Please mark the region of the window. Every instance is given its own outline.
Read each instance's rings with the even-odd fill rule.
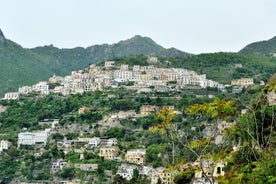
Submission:
[[[217,174],[221,174],[221,167],[217,167]]]

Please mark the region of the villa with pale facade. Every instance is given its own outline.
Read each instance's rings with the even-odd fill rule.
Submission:
[[[136,149],[132,150],[128,150],[125,156],[125,161],[132,163],[139,164],[137,165],[141,165],[145,164],[146,160],[146,151],[143,149]]]
[[[105,158],[107,160],[113,160],[118,156],[119,152],[119,147],[117,146],[104,146],[100,148],[99,156],[101,156]]]

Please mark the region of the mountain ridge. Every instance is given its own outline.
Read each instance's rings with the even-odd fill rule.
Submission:
[[[1,29],[0,30],[0,44],[3,44],[5,41],[5,37]]]
[[[3,96],[4,92],[17,91],[18,87],[26,85],[30,85],[40,81],[46,80],[54,74],[63,76],[71,73],[71,71],[87,68],[91,64],[119,57],[134,55],[141,55],[170,56],[174,57],[175,55],[184,56],[192,55],[176,49],[172,50],[166,49],[159,45],[150,38],[137,35],[129,39],[120,41],[110,45],[109,44],[95,45],[85,48],[81,47],[69,48],[57,48],[52,45],[40,46],[33,48],[24,48],[18,44],[10,40],[5,38],[3,33],[0,28],[0,72],[2,77],[0,79],[0,96]]]
[[[260,55],[274,55],[272,54],[276,53],[276,36],[274,36],[274,37],[268,40],[259,41],[251,43],[247,45],[242,49],[238,52],[241,53],[245,54]]]

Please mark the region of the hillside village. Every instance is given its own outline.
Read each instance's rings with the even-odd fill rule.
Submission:
[[[86,178],[81,180],[77,179],[69,180],[63,180],[58,177],[57,173],[66,168],[72,168],[79,169],[85,173],[98,172],[98,163],[89,163],[87,160],[87,154],[98,154],[98,156],[102,157],[106,160],[114,161],[119,163],[116,173],[105,172],[107,183],[110,183],[115,174],[116,174],[127,180],[131,180],[133,178],[135,170],[137,170],[140,176],[148,179],[153,184],[158,183],[159,178],[165,184],[172,184],[172,173],[168,172],[165,167],[160,167],[154,168],[147,164],[146,155],[146,150],[142,144],[141,144],[139,149],[120,150],[118,146],[118,140],[115,138],[85,137],[80,136],[74,139],[61,139],[58,143],[56,141],[57,149],[63,151],[63,155],[75,153],[78,157],[79,163],[71,163],[61,157],[51,161],[49,166],[51,175],[53,178],[54,183],[71,183],[96,182],[95,178],[91,178],[88,173]],[[30,132],[26,129],[18,134],[17,149],[26,149],[35,157],[42,156],[46,150],[45,145],[54,144],[53,136],[63,132],[59,124],[59,120],[56,119],[52,120],[45,120],[38,123],[40,125],[49,127],[45,130]],[[156,107],[143,106],[141,110],[141,116],[149,115],[150,112],[155,112]],[[216,166],[214,176],[217,177],[224,174],[223,169],[226,165],[222,163]],[[1,140],[0,148],[0,152],[8,149],[12,146],[11,142],[5,140]],[[232,124],[223,122],[219,124],[220,133],[224,129],[232,125]],[[212,169],[212,160],[207,160],[204,169],[207,171]],[[201,171],[196,173],[196,177],[200,182],[203,178],[203,175]],[[38,168],[37,167],[33,176],[37,176],[43,171]],[[81,114],[90,109],[81,108],[78,113]],[[199,164],[199,162],[193,162],[194,167]],[[126,116],[124,117],[120,117],[120,119],[129,118]],[[125,153],[124,158],[121,157],[122,153]],[[217,136],[220,140],[221,133]],[[80,134],[84,133],[80,129]],[[23,178],[22,184],[25,183]],[[71,128],[67,130],[74,130]],[[43,181],[42,183],[49,182]],[[222,142],[218,142],[219,145]]]
[[[42,95],[47,95],[51,93],[59,93],[66,96],[67,95],[87,92],[101,90],[108,87],[117,88],[119,85],[129,89],[137,90],[137,92],[167,91],[180,89],[183,88],[196,88],[194,87],[203,88],[216,88],[222,91],[229,85],[224,85],[212,80],[207,79],[205,74],[197,74],[196,72],[181,68],[159,68],[154,65],[158,63],[158,58],[152,56],[148,58],[148,63],[153,65],[141,66],[136,64],[132,67],[126,64],[118,66],[116,65],[115,61],[105,61],[104,66],[98,66],[94,64],[85,70],[73,71],[70,76],[60,77],[62,76],[53,76],[46,82],[42,81],[32,86],[24,86],[19,88],[18,92],[10,92],[5,94],[4,99],[8,100],[11,99],[18,99],[20,95],[26,95],[36,91]],[[254,84],[253,78],[243,78],[231,81],[231,86],[248,86]],[[242,64],[236,64],[235,67],[242,68]]]
[[[6,140],[1,140],[0,148],[0,152],[5,152],[13,147],[29,154],[30,158],[45,158],[49,163],[43,166],[43,168],[35,167],[28,177],[18,177],[12,182],[19,183],[61,183],[65,184],[78,183],[111,183],[119,176],[130,182],[133,178],[141,178],[147,183],[155,184],[159,183],[170,184],[174,183],[172,178],[178,173],[171,172],[166,168],[166,164],[161,163],[162,158],[168,155],[161,153],[156,154],[157,159],[161,162],[154,166],[147,160],[149,148],[140,139],[136,140],[135,146],[127,146],[131,140],[119,140],[115,137],[106,135],[117,135],[119,128],[124,128],[123,122],[131,121],[136,122],[141,118],[145,118],[153,115],[161,110],[163,105],[153,105],[145,103],[141,105],[138,110],[128,109],[105,114],[91,125],[83,123],[72,122],[64,124],[64,121],[59,119],[44,119],[38,122],[37,128],[25,127],[18,133],[16,139],[17,143]],[[14,92],[6,93],[3,100],[17,100],[22,97],[34,94],[44,97],[51,94],[61,94],[64,96],[68,96],[76,94],[85,94],[89,92],[103,92],[107,89],[120,89],[122,86],[126,90],[130,90],[137,94],[144,94],[157,92],[168,93],[176,91],[180,89],[199,89],[214,88],[221,92],[225,91],[225,86],[214,81],[206,79],[206,75],[199,75],[195,72],[180,68],[158,68],[153,65],[143,66],[135,65],[132,67],[127,64],[116,66],[114,61],[106,61],[103,66],[92,65],[88,68],[82,71],[75,71],[69,76],[64,77],[56,76],[51,77],[48,82],[40,82],[32,86],[26,86],[20,87],[18,92]],[[228,164],[221,160],[214,165],[214,160],[210,159],[205,159],[187,163],[182,166],[182,171],[189,167],[202,167],[203,170],[198,170],[195,174],[194,184],[202,182],[209,183],[205,177],[205,173],[210,177],[216,178],[225,175],[224,167]],[[221,121],[212,126],[203,121],[198,125],[206,127],[202,131],[204,139],[215,135],[215,145],[220,145],[224,144],[223,131],[237,123],[235,121],[231,122]],[[253,79],[249,78],[244,78],[231,81],[231,85],[236,86],[234,89],[241,89],[254,84]],[[75,117],[82,118],[94,111],[92,107],[83,106],[78,108]],[[166,106],[168,110],[181,117],[184,111],[172,103]],[[135,131],[140,132],[141,128],[138,127],[133,129],[124,131],[124,136],[133,134]],[[152,64],[158,62],[157,57],[149,57],[148,62]],[[198,129],[196,124],[189,127],[191,132],[195,134]],[[102,163],[110,164],[109,169],[102,170]],[[114,94],[107,94],[108,100],[112,101],[116,95]],[[4,113],[7,110],[5,106],[0,106],[0,112]],[[46,155],[50,150],[53,158],[48,160]],[[105,179],[99,179],[96,175],[101,172]],[[79,177],[72,177],[72,172],[79,173]],[[213,99],[216,95],[208,95],[208,99]],[[44,177],[43,172],[50,172],[48,176]],[[66,115],[69,119],[74,116],[71,114]],[[170,151],[174,154],[175,152],[174,147]],[[23,162],[23,169],[28,166]],[[111,130],[117,132],[108,134]],[[33,165],[44,163],[40,161]],[[247,112],[243,109],[242,114]],[[274,99],[273,95],[269,99]],[[33,178],[33,181],[27,178]],[[45,178],[51,178],[50,181]],[[236,146],[233,151],[237,150]],[[239,65],[236,67],[243,67]]]

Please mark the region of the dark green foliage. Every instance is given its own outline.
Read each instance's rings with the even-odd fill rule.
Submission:
[[[192,170],[189,170],[185,171],[175,176],[173,180],[174,182],[174,183],[178,184],[191,183],[192,180],[195,174],[196,173]]]
[[[52,135],[52,139],[53,139],[57,142],[61,141],[65,138],[64,137],[63,135],[59,133],[56,133]]]
[[[124,129],[118,127],[114,127],[109,129],[108,129],[105,135],[105,136],[110,137],[116,138],[118,139],[122,139],[124,136]]]
[[[156,145],[158,144],[153,144],[148,147],[147,146],[146,153],[146,159],[149,164],[155,168],[161,166],[165,164],[163,162],[162,164],[163,157],[167,150],[167,146],[166,144],[162,144]]]
[[[79,118],[81,122],[92,123],[94,123],[102,119],[103,118],[102,114],[101,114],[97,112],[85,112],[85,113],[80,115],[80,118]]]
[[[11,180],[15,175],[15,174],[19,167],[19,162],[17,161],[13,158],[8,155],[0,155],[0,178],[2,179]]]
[[[71,168],[63,168],[58,174],[60,177],[68,179],[73,178],[75,174],[75,168],[69,167]]]
[[[71,132],[73,133],[69,133],[64,136],[68,139],[66,140],[70,140],[77,139],[79,135],[79,133],[78,132]]]

